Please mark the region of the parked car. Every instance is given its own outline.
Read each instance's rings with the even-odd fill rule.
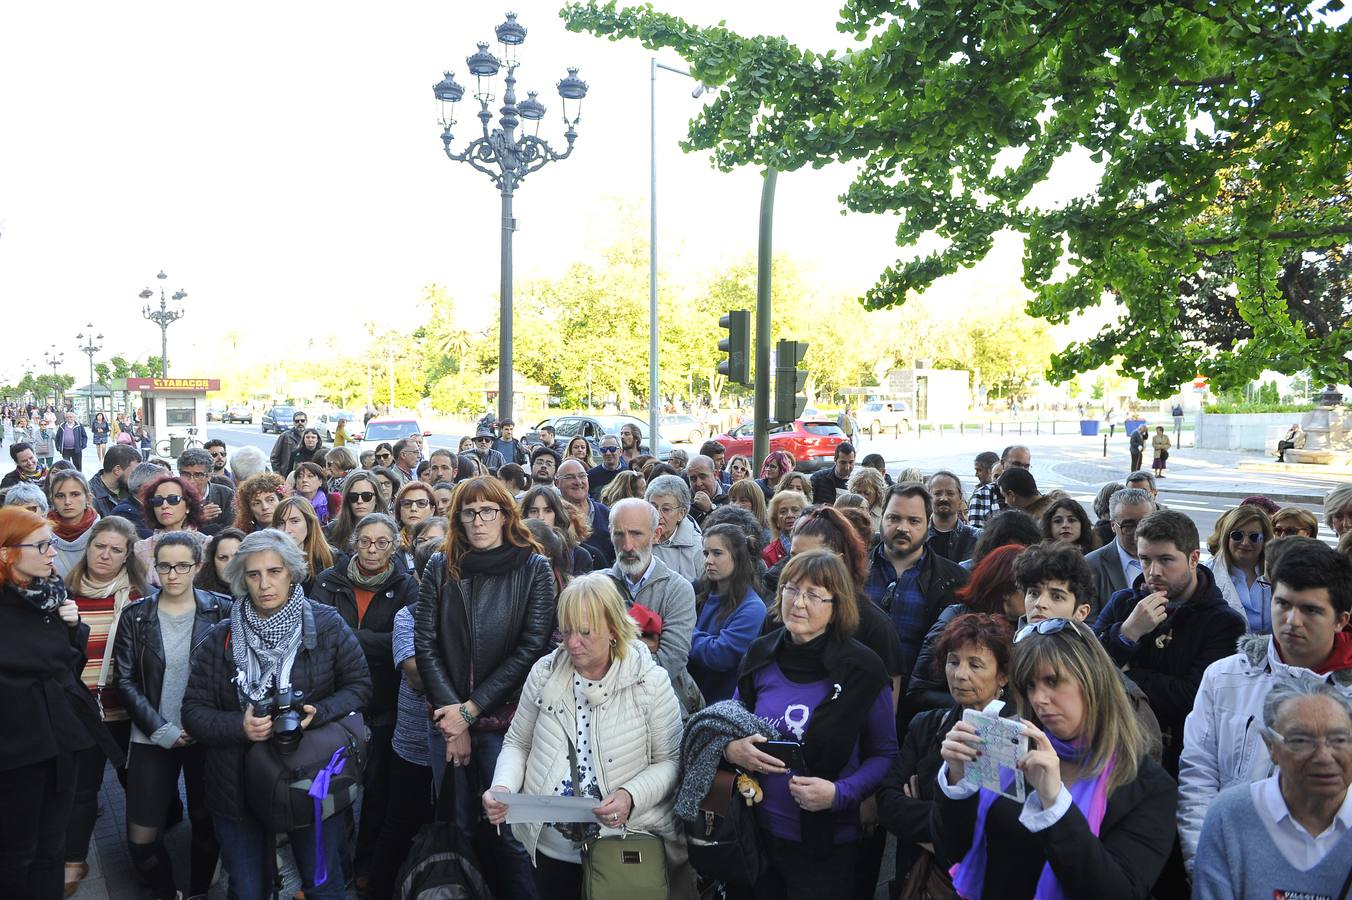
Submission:
[[[703,423],[693,416],[682,414],[662,415],[658,421],[663,434],[673,441],[694,444],[698,444],[703,441],[707,432]]]
[[[292,427],[294,418],[297,408],[291,405],[276,405],[268,408],[261,418],[261,429],[263,433],[273,433],[280,434]]]
[[[909,431],[911,427],[909,406],[905,401],[897,400],[869,401],[861,406],[855,417],[860,428],[873,436],[888,432],[893,433]]]
[[[242,404],[227,406],[221,417],[222,422],[227,423],[244,422],[242,423],[252,424],[254,420],[254,415],[253,411],[249,406]]]
[[[357,416],[350,412],[339,410],[323,410],[310,414],[308,423],[310,427],[317,429],[326,445],[332,444],[333,434],[339,421],[347,421],[349,438],[354,430],[352,423],[359,420]],[[360,431],[360,425],[355,430]]]
[[[358,434],[350,435],[350,439],[357,444],[354,451],[358,456],[367,450],[373,450],[381,443],[388,443],[392,446],[396,442],[416,432],[429,437],[431,432],[423,429],[415,419],[403,417],[378,417],[370,420]]]
[[[205,409],[205,420],[209,422],[222,420],[224,413],[224,408],[217,406],[210,406]]]
[[[798,419],[791,423],[771,425],[769,431],[769,447],[771,451],[786,450],[794,457],[796,469],[811,471],[832,463],[836,446],[846,441],[845,433],[832,421]],[[735,455],[752,456],[754,432],[752,423],[745,423],[724,434],[711,438],[724,446],[728,457]]]
[[[573,437],[581,435],[587,439],[595,451],[599,450],[599,441],[602,436],[609,434],[618,436],[620,428],[626,424],[635,424],[639,429],[641,445],[651,448],[651,434],[647,422],[634,416],[622,415],[563,415],[540,421],[522,437],[523,443],[532,446],[539,443],[539,429],[545,425],[553,425],[557,442],[564,448]],[[667,438],[661,438],[655,455],[665,462],[669,457],[673,446]]]

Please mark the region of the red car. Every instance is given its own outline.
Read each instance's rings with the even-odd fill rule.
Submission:
[[[786,450],[793,456],[797,468],[803,470],[813,470],[832,463],[836,446],[846,441],[846,436],[834,422],[823,420],[800,420],[787,424],[774,424],[770,426],[769,447],[771,451]],[[711,438],[724,446],[728,457],[735,455],[751,456],[753,451],[753,423],[744,423],[725,434],[717,435]]]

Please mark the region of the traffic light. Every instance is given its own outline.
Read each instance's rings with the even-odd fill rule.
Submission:
[[[718,373],[727,377],[730,382],[745,385],[751,385],[750,366],[750,313],[746,310],[733,310],[719,319],[720,327],[728,331],[728,336],[719,341],[718,346],[720,353],[727,353],[727,358],[719,362],[717,368]]]
[[[775,376],[775,420],[779,422],[789,422],[797,418],[806,406],[806,398],[797,396],[805,389],[807,373],[799,367],[806,355],[809,345],[805,342],[780,340],[777,344]]]

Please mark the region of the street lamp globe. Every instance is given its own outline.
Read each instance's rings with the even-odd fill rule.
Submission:
[[[502,48],[502,59],[509,68],[513,68],[520,64],[520,48],[524,41],[527,33],[525,28],[517,22],[517,14],[513,12],[507,12],[505,21],[495,28],[495,33]]]
[[[469,73],[476,79],[476,87],[475,96],[482,104],[486,105],[494,100],[494,80],[501,67],[501,61],[489,51],[489,42],[477,42],[477,53],[466,58]]]
[[[557,84],[558,93],[563,100],[563,116],[565,125],[571,130],[575,128],[580,118],[581,103],[588,90],[588,84],[578,77],[579,67],[567,67],[567,77],[560,80]]]

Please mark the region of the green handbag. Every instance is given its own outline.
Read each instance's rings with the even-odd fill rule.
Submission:
[[[664,846],[660,837],[644,832],[625,828],[621,834],[601,837],[585,842],[581,851],[584,900],[666,900],[669,894],[669,883]],[[574,786],[580,784],[574,746],[569,739],[569,757]]]
[[[621,834],[599,838],[584,845],[581,855],[583,868],[584,896],[587,900],[665,900],[670,895],[664,847],[661,838],[647,833],[627,829]]]

